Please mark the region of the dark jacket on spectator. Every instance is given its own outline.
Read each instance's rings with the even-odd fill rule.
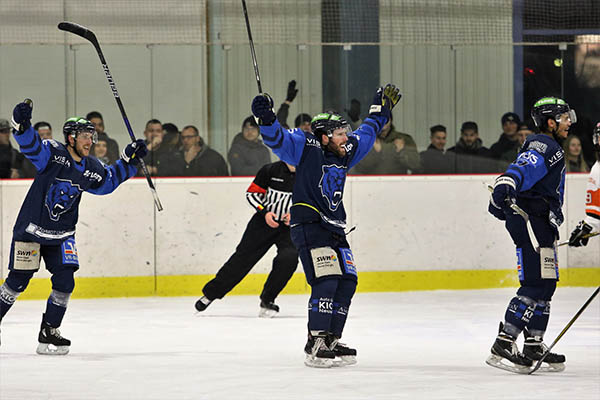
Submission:
[[[9,144],[8,145],[0,146],[0,179],[7,179],[11,178],[11,169],[20,169],[21,167],[23,156],[15,149]]]
[[[260,140],[256,141],[249,141],[244,138],[241,132],[235,136],[228,154],[228,159],[230,166],[232,176],[255,176],[258,171],[262,166],[271,162],[269,149]]]
[[[422,168],[421,172],[425,174],[445,174],[453,172],[453,165],[451,165],[450,158],[447,154],[430,144],[426,151],[420,152],[420,156]]]
[[[492,145],[490,149],[491,157],[498,160],[504,161],[508,163],[512,163],[516,159],[520,145],[518,140],[511,141],[506,134],[503,133],[500,137],[498,141]]]
[[[164,161],[159,167],[159,176],[183,176],[187,177],[194,176],[229,176],[227,165],[223,157],[218,152],[203,144],[201,149],[190,163],[185,162],[184,152],[180,149],[164,157]]]
[[[473,146],[469,147],[466,145],[462,138],[461,138],[454,147],[448,149],[447,154],[453,167],[453,172],[458,173],[470,174],[473,173],[490,173],[497,172],[497,162],[490,158],[490,151],[482,145],[481,139],[477,139]]]

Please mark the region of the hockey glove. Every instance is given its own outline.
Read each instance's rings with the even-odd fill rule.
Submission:
[[[13,111],[13,115],[12,117],[11,124],[15,131],[22,133],[26,131],[31,126],[32,110],[32,105],[23,102],[16,105]]]
[[[588,224],[582,219],[573,231],[569,239],[569,246],[575,247],[586,246],[590,238],[584,236],[589,234],[593,230],[592,226]]]
[[[495,208],[502,209],[505,213],[510,211],[510,206],[516,202],[516,186],[515,182],[513,178],[507,175],[502,175],[497,178],[495,182],[494,187],[491,198],[491,203]]]
[[[384,88],[380,87],[378,88],[374,97],[373,102],[369,110],[369,114],[385,116],[383,117],[390,118],[391,111],[401,98],[401,94],[399,93],[399,89],[393,85],[387,84]]]
[[[130,164],[135,165],[139,162],[139,159],[144,158],[148,152],[147,147],[143,139],[137,139],[136,141],[129,144],[124,148],[121,155],[121,159],[126,163]]]
[[[288,83],[288,85],[286,98],[286,102],[287,101],[291,103],[295,98],[296,97],[299,90],[297,89],[296,88],[296,82],[297,81],[293,80]]]
[[[559,208],[556,213],[553,211],[549,211],[549,213],[548,218],[549,222],[554,229],[557,234],[559,230],[560,224],[561,226],[564,221],[564,217],[561,210]]]
[[[253,99],[251,108],[254,115],[258,120],[259,125],[265,125],[267,126],[272,125],[276,118],[273,108],[274,102],[270,95],[263,93],[258,95]]]

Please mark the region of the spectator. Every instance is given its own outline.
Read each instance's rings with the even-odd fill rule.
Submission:
[[[305,132],[311,132],[311,124],[312,118],[309,114],[303,113],[301,113],[296,117],[294,122],[295,128],[299,128],[301,130]]]
[[[120,156],[118,143],[113,139],[111,139],[105,131],[104,121],[101,113],[97,111],[92,111],[87,114],[86,119],[91,122],[94,126],[96,130],[99,139],[105,137],[108,145],[107,156],[111,164],[113,164],[118,160]],[[93,153],[93,145],[90,153]]]
[[[291,80],[288,84],[286,99],[280,106],[277,112],[277,117],[281,124],[284,128],[289,129],[289,127],[287,123],[287,119],[289,114],[289,108],[291,104],[297,95],[299,89],[296,89],[296,80]]]
[[[270,153],[268,149],[259,138],[259,128],[253,116],[249,116],[244,121],[242,125],[242,131],[235,136],[228,154],[228,159],[231,169],[231,176],[254,176],[263,165],[270,163]]]
[[[351,99],[350,108],[344,110],[347,114],[349,118],[349,122],[353,131],[357,129],[362,124],[362,120],[360,116],[361,110],[361,104],[359,100],[355,99]]]
[[[178,127],[172,123],[166,123],[162,125],[163,131],[163,146],[165,146],[165,151],[173,152],[178,150],[182,146],[180,134]]]
[[[582,145],[580,140],[578,136],[574,135],[569,135],[564,142],[562,146],[565,152],[566,172],[589,172],[589,169],[583,157],[582,149]]]
[[[164,161],[159,167],[159,172],[161,176],[229,176],[228,172],[227,165],[223,157],[217,152],[204,143],[203,139],[200,137],[198,129],[192,125],[188,125],[181,131],[182,148],[165,156]]]
[[[34,125],[34,130],[38,132],[39,135],[42,140],[48,139],[52,139],[52,129],[51,125],[47,122],[43,121],[40,121],[35,124]]]
[[[416,143],[410,135],[396,131],[392,122],[393,118],[391,116],[390,119],[383,127],[381,131],[378,135],[372,148],[364,159],[355,166],[354,173],[359,174],[375,175],[380,174],[404,174],[416,172],[420,169],[420,159],[417,149]]]
[[[450,157],[450,161],[453,165],[454,172],[467,174],[480,173],[488,173],[497,171],[497,163],[489,158],[490,150],[483,146],[478,134],[478,127],[476,123],[472,121],[467,121],[462,124],[461,129],[461,137],[454,147],[447,150]]]
[[[0,119],[0,179],[12,179],[20,177],[18,170],[21,166],[20,163],[20,159],[22,156],[17,150],[13,148],[10,142],[10,136],[11,128],[7,119]]]
[[[526,122],[521,124],[518,129],[517,132],[519,144],[520,148],[524,143],[526,139],[529,135],[535,134],[535,129],[532,122],[530,121],[526,121]]]
[[[163,162],[167,153],[162,146],[163,137],[164,135],[162,125],[160,121],[156,119],[151,119],[146,124],[144,134],[148,152],[144,159],[149,173],[155,177],[158,173],[159,165]],[[142,170],[138,171],[138,176],[142,176]]]
[[[452,172],[452,166],[448,157],[445,153],[445,149],[447,134],[445,125],[435,125],[430,128],[430,139],[431,143],[427,149],[419,154],[420,156],[422,168],[422,173],[429,174],[443,174]]]
[[[512,112],[508,112],[503,115],[501,119],[502,128],[503,132],[497,142],[492,145],[490,149],[491,157],[497,160],[500,160],[506,162],[502,169],[516,159],[520,146],[517,130],[520,124],[520,119],[518,115]]]
[[[108,153],[108,142],[106,138],[107,137],[97,138],[97,142],[93,147],[93,154],[97,159],[101,161],[106,165],[110,165],[110,161],[107,155]]]

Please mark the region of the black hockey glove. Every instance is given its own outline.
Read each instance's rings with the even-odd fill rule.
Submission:
[[[31,126],[32,110],[32,105],[24,102],[18,104],[14,107],[12,119],[11,124],[15,131],[22,133],[26,131]]]
[[[291,80],[288,84],[286,99],[286,101],[290,102],[291,103],[295,98],[296,97],[299,90],[297,89],[296,88],[296,82],[295,80]]]
[[[582,220],[573,231],[569,239],[569,246],[575,247],[586,246],[590,238],[584,236],[589,234],[593,229],[592,227],[583,220]]]
[[[129,144],[124,148],[121,155],[121,159],[125,162],[129,164],[136,165],[140,159],[145,157],[148,152],[147,147],[143,139],[137,139],[136,141]]]
[[[254,115],[258,120],[259,125],[269,126],[273,124],[276,118],[273,108],[274,102],[270,95],[263,93],[258,95],[253,99],[251,107]]]
[[[384,88],[380,87],[378,88],[374,97],[373,102],[369,110],[369,114],[380,115],[385,117],[390,118],[391,111],[401,98],[401,95],[398,88],[391,84],[387,84]]]
[[[516,202],[516,184],[513,178],[507,175],[502,175],[497,178],[495,182],[494,187],[491,198],[491,202],[494,207],[501,209],[505,212],[510,212],[510,206]]]

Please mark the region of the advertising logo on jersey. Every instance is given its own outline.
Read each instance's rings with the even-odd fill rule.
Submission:
[[[62,258],[63,264],[72,264],[79,265],[78,258],[78,253],[75,245],[75,241],[74,237],[70,237],[62,243]]]
[[[73,205],[83,190],[78,184],[73,184],[71,180],[56,178],[54,182],[50,187],[47,193],[45,201],[45,205],[49,213],[49,216],[52,221],[58,221],[61,215],[70,210]]]
[[[322,176],[319,185],[323,197],[327,200],[329,209],[332,211],[336,211],[342,201],[344,184],[346,176],[344,167],[340,167],[336,165],[324,165],[322,168]]]

